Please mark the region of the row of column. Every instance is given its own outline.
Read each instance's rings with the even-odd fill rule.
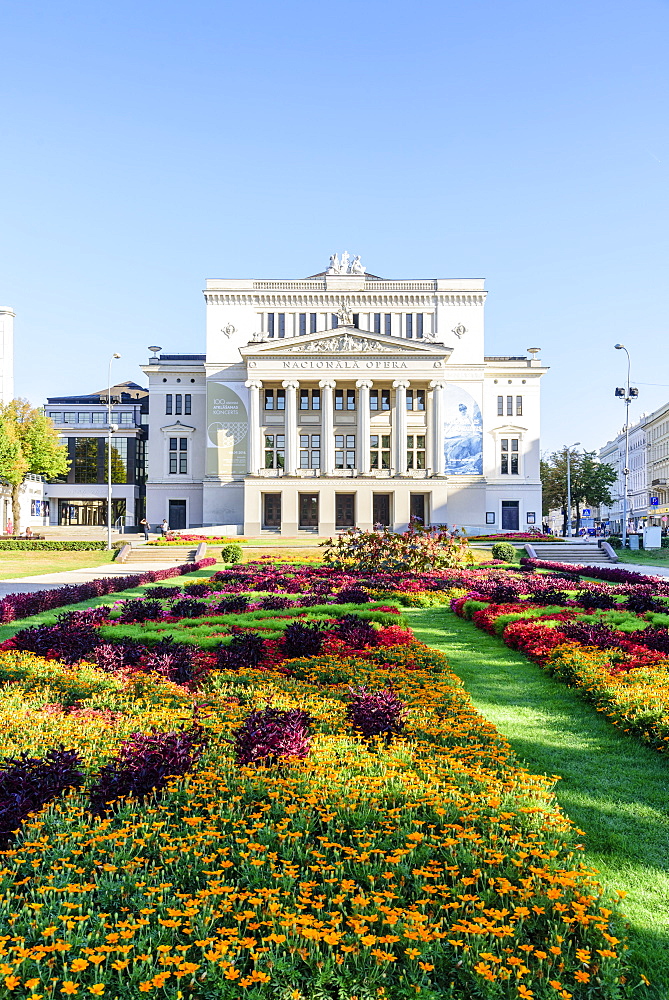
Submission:
[[[427,409],[428,466],[437,474],[443,474],[443,393],[446,383],[438,380],[428,382],[433,394],[431,404]],[[298,412],[298,391],[301,384],[296,380],[285,380],[281,384],[285,392],[285,450],[284,475],[296,475],[299,465]],[[318,382],[321,393],[321,474],[327,476],[334,473],[334,398],[335,380],[323,379]],[[354,382],[358,393],[357,425],[358,445],[357,471],[362,475],[370,474],[370,451],[369,442],[371,431],[370,390],[373,385],[373,380],[361,379]],[[248,451],[248,472],[255,475],[263,470],[262,428],[260,391],[263,387],[262,381],[250,380],[245,383],[250,392]],[[395,470],[406,471],[407,431],[406,391],[411,385],[410,380],[396,380],[391,383],[395,393],[393,416]]]

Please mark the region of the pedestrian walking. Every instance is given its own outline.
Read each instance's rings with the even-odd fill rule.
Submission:
[[[147,543],[149,539],[149,533],[150,527],[145,517],[140,521],[140,525],[144,533],[144,539]]]
[[[167,537],[169,527],[167,519],[163,519],[162,523],[161,524],[161,529],[160,529],[163,536],[163,537]]]

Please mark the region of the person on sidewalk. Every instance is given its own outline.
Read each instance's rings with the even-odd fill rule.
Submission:
[[[140,521],[140,525],[144,533],[144,539],[147,543],[149,539],[149,533],[150,527],[145,517]]]
[[[160,530],[161,530],[162,536],[166,538],[168,533],[169,527],[167,519],[163,519]]]

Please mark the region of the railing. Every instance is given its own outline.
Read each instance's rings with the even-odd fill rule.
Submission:
[[[321,280],[292,281],[288,280],[284,281],[274,280],[258,280],[253,282],[253,290],[280,291],[298,291],[321,290],[325,290],[325,282]]]
[[[437,291],[437,282],[433,280],[401,281],[389,281],[369,280],[365,282],[365,291]]]

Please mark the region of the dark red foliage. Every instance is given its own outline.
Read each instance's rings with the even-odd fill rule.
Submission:
[[[350,701],[347,707],[347,717],[354,727],[366,738],[381,735],[388,737],[402,733],[407,713],[406,706],[395,694],[392,687],[372,693],[362,686],[356,689],[350,686]]]
[[[185,775],[200,758],[207,740],[204,729],[197,724],[184,731],[160,732],[154,729],[147,733],[134,732],[124,741],[116,758],[108,764],[100,768],[90,792],[90,810],[95,815],[102,815],[112,802],[122,797],[133,796],[141,801],[152,792],[162,790],[169,777]]]
[[[157,600],[149,600],[141,598],[124,602],[121,608],[121,613],[118,620],[125,623],[142,622],[159,619],[164,613],[163,605]]]
[[[299,622],[292,622],[285,629],[282,645],[283,654],[286,659],[317,655],[321,652],[323,640],[323,632],[317,624],[306,624]]]
[[[0,769],[0,845],[5,846],[30,812],[36,811],[60,794],[67,788],[82,785],[85,776],[79,769],[82,762],[76,751],[62,748],[55,750],[48,750],[43,759],[30,757],[25,753],[16,758],[6,757]]]
[[[336,636],[344,641],[350,649],[362,649],[366,647],[378,645],[378,635],[377,631],[370,622],[352,614],[343,616],[337,623],[333,630]]]
[[[236,613],[243,613],[249,608],[249,598],[244,595],[231,595],[225,597],[212,609],[213,613],[219,614]]]
[[[169,680],[179,684],[184,684],[193,679],[195,668],[195,658],[199,649],[189,644],[174,642],[171,637],[167,637],[149,649],[143,661],[144,668],[148,671],[155,671]]]
[[[13,638],[14,648],[28,651],[45,656],[53,656],[68,664],[72,664],[82,659],[90,658],[93,651],[100,641],[99,634],[92,625],[61,624],[35,626],[18,631]]]
[[[334,603],[341,604],[351,603],[358,604],[368,603],[370,598],[367,592],[359,588],[353,587],[349,587],[341,590],[338,594],[334,596]]]
[[[228,645],[220,645],[217,650],[217,667],[222,670],[231,670],[236,671],[247,668],[256,668],[263,660],[265,653],[265,642],[260,635],[252,632],[246,632],[240,635],[234,635]]]
[[[282,610],[290,608],[294,606],[293,602],[291,599],[277,595],[271,595],[260,600],[260,606],[262,609],[277,610]]]
[[[308,713],[298,709],[284,710],[268,707],[262,710],[251,713],[233,733],[235,755],[238,766],[245,766],[256,763],[266,765],[274,763],[280,759],[294,757],[302,759],[306,757],[310,748],[310,739],[309,727],[312,720]]]
[[[211,613],[211,608],[206,602],[192,598],[185,597],[170,604],[168,614],[177,618],[194,618],[206,616]]]

